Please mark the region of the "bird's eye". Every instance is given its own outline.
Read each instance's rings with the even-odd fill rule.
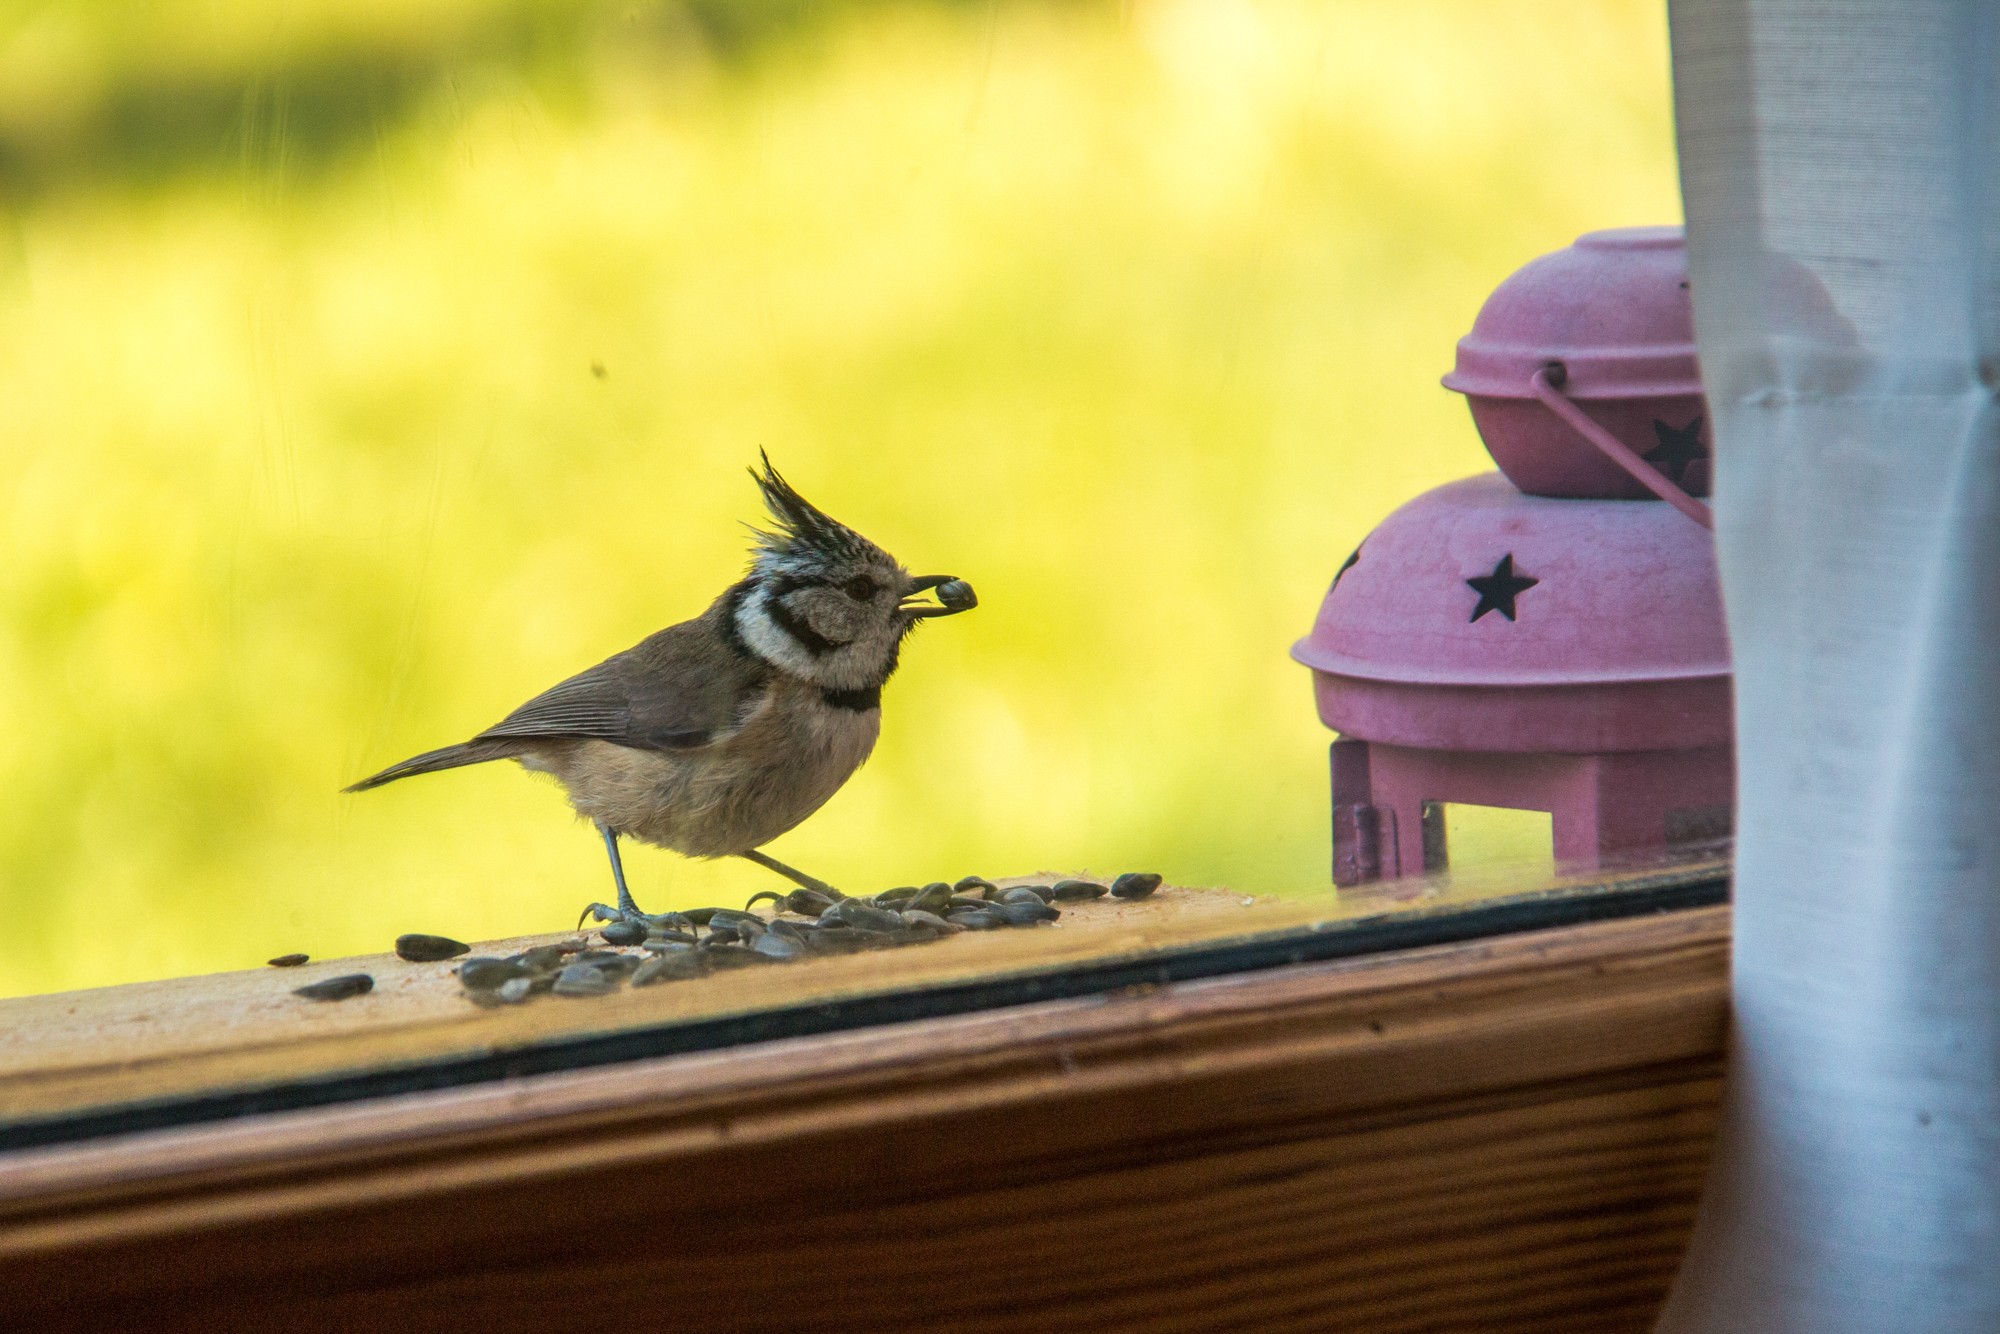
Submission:
[[[858,601],[870,601],[877,591],[877,584],[870,578],[864,575],[852,578],[843,585],[843,591],[852,598]]]

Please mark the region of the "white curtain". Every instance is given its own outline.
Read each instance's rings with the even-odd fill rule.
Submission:
[[[1724,1136],[1696,1235],[1662,1330],[1906,1334],[2000,1331],[2000,439],[1994,407],[2000,352],[2000,4],[1963,0],[1674,0],[1671,9],[1676,100],[1700,360],[1715,420],[1717,539],[1735,663],[1740,767],[1733,1048]]]

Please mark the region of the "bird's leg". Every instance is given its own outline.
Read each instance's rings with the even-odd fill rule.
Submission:
[[[618,845],[618,832],[601,823],[597,827],[603,839],[608,855],[617,891],[618,903],[616,910],[600,903],[593,903],[586,908],[580,921],[592,918],[599,921],[628,920],[643,919],[644,915],[637,907],[628,889]]]
[[[788,866],[754,849],[736,855],[780,874],[803,888],[811,890],[836,900],[848,897],[827,883]]]

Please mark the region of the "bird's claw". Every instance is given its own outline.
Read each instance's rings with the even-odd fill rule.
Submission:
[[[594,921],[604,923],[623,921],[646,925],[649,920],[646,915],[635,910],[628,911],[599,902],[594,902],[587,907],[580,916],[577,925],[579,932],[583,929],[586,921]]]

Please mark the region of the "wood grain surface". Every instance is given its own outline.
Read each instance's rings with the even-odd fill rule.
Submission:
[[[563,1040],[631,1032],[977,980],[1045,973],[1184,946],[1306,928],[1329,928],[1390,912],[1443,914],[1524,889],[1519,874],[1404,882],[1353,893],[1254,898],[1223,890],[1167,886],[1149,900],[1065,904],[1061,921],[1034,929],[968,933],[914,947],[748,969],[578,1001],[546,997],[522,1006],[482,1010],[469,1002],[454,978],[455,961],[412,964],[389,953],[0,1001],[0,1123],[203,1094],[528,1049]],[[302,984],[360,971],[375,979],[373,992],[344,1002],[312,1002],[292,994]],[[479,943],[475,954],[505,955],[534,945],[579,938],[570,933]],[[1542,892],[1564,892],[1560,881],[1535,883]]]
[[[0,1298],[12,1328],[572,1330],[626,1324],[705,1330],[1645,1330],[1689,1227],[1715,1121],[1726,1010],[1727,910],[1714,908],[1611,922],[368,1102],[10,1155],[0,1162]]]

